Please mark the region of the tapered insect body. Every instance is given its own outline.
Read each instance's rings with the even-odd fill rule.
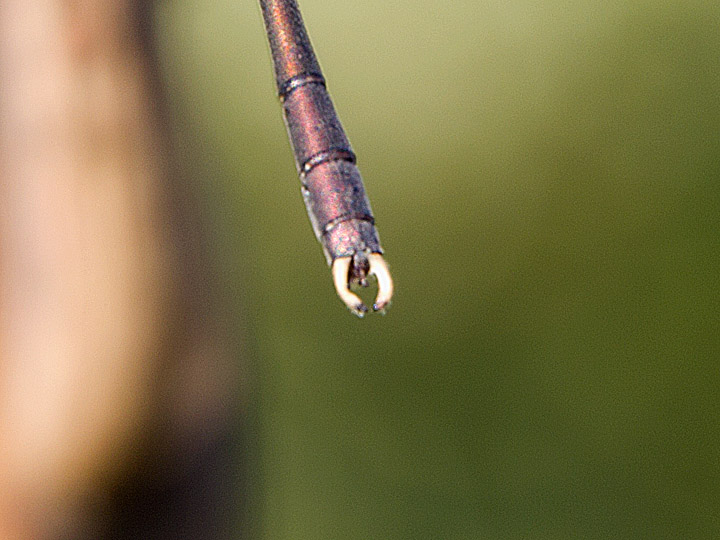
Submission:
[[[274,65],[276,82],[302,188],[303,196],[313,229],[323,248],[332,270],[333,280],[339,297],[355,314],[362,316],[367,310],[361,299],[349,290],[349,284],[367,285],[367,275],[375,275],[378,280],[378,294],[373,307],[377,311],[382,311],[389,305],[393,292],[393,283],[383,256],[371,209],[356,162],[356,158],[336,113],[295,0],[260,0]]]

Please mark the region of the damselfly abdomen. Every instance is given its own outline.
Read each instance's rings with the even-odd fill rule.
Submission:
[[[302,188],[303,196],[314,231],[324,250],[332,271],[335,287],[339,296],[352,312],[360,316],[368,311],[362,300],[348,289],[351,284],[367,285],[367,276],[376,275],[378,282],[378,293],[372,309],[382,311],[389,305],[393,292],[393,283],[386,263],[383,257],[371,209],[356,162],[356,158],[339,120],[325,85],[325,81],[311,44],[295,0],[260,0],[274,65],[276,82]]]

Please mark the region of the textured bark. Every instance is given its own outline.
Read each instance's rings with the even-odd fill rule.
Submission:
[[[0,370],[0,538],[7,540],[120,537],[222,538],[220,502],[229,483],[216,473],[228,465],[232,388],[229,357],[212,308],[208,306],[208,286],[191,271],[200,264],[198,247],[174,232],[187,217],[171,179],[147,17],[148,3],[117,0],[3,0],[0,4]]]

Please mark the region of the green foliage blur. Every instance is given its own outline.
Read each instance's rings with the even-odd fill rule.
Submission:
[[[224,295],[234,302],[250,366],[253,461],[251,518],[254,537],[265,540],[556,539],[720,538],[720,280],[720,3],[713,1],[578,1],[300,0],[301,7],[337,108],[356,151],[398,291],[388,315],[355,319],[335,296],[328,269],[307,220],[275,90],[259,7],[254,0],[169,0],[158,6],[164,77],[169,88],[181,156],[205,198]]]

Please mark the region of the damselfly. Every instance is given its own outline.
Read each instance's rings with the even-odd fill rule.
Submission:
[[[393,292],[393,282],[383,256],[370,206],[356,162],[356,158],[338,118],[326,88],[325,81],[295,0],[260,0],[274,65],[278,93],[283,107],[285,120],[302,186],[303,197],[315,233],[322,246],[332,270],[333,279],[338,295],[353,313],[362,316],[368,311],[361,299],[349,289],[350,285],[367,286],[367,276],[375,275],[378,282],[378,293],[373,307],[374,311],[382,311],[389,305]]]

